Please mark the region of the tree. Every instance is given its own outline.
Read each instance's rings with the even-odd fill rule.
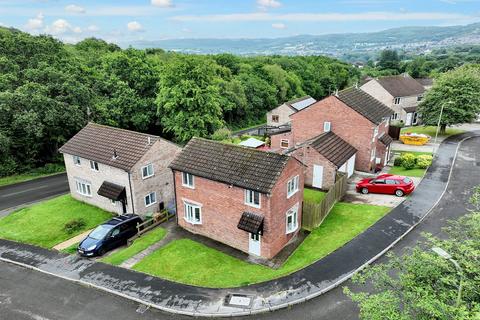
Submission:
[[[480,111],[480,65],[467,65],[441,75],[435,82],[431,90],[427,92],[426,96],[419,106],[418,111],[421,115],[424,125],[437,125],[442,107],[443,105],[443,111],[440,124],[442,133],[444,133],[447,126],[469,122],[472,122]]]
[[[218,82],[217,70],[219,67],[215,62],[210,59],[201,58],[196,56],[183,56],[172,61],[162,69],[159,84],[159,89],[156,100],[157,108],[157,112],[165,132],[173,134],[176,141],[185,142],[195,136],[205,137],[211,134],[224,125],[222,117],[222,109],[220,104],[221,98],[218,86],[214,85]]]
[[[378,64],[376,65],[378,66],[380,70],[392,70],[398,72],[399,72],[400,68],[400,59],[398,54],[396,50],[388,50],[388,49],[381,52]]]

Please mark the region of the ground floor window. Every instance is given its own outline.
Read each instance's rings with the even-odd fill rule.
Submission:
[[[418,121],[418,116],[417,112],[414,112],[412,116],[412,124],[416,125]]]
[[[185,218],[186,221],[191,223],[194,224],[200,224],[202,223],[201,214],[201,207],[197,205],[186,202],[184,202]]]
[[[76,187],[76,189],[77,193],[78,193],[85,196],[91,196],[91,185],[89,182],[77,180],[75,181]]]
[[[297,204],[286,212],[286,234],[291,233],[297,230],[298,226],[298,204]]]
[[[152,192],[147,195],[146,195],[144,199],[145,203],[146,208],[147,207],[156,203],[156,193],[154,192]]]

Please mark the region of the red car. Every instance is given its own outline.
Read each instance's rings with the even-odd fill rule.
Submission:
[[[413,181],[407,177],[388,174],[378,175],[376,178],[368,178],[364,179],[357,183],[356,188],[357,192],[361,192],[362,194],[375,193],[389,194],[393,194],[399,197],[410,194],[415,188]]]

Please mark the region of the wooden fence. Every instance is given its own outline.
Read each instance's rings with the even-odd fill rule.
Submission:
[[[127,244],[129,247],[134,240],[140,237],[145,233],[153,229],[162,223],[168,221],[172,216],[173,218],[174,214],[170,214],[167,210],[163,210],[163,211],[157,214],[154,214],[153,218],[145,221],[146,222],[141,223],[137,223],[137,231],[138,231],[136,235],[128,239]]]
[[[307,230],[311,231],[321,225],[324,220],[328,215],[335,204],[337,202],[341,200],[345,194],[347,189],[347,178],[346,174],[341,173],[337,173],[336,180],[335,184],[330,189],[320,203],[313,202],[304,200],[303,204],[302,217],[302,227]]]

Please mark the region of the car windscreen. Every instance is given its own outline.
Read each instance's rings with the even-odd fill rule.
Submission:
[[[412,181],[410,178],[406,177],[403,179],[403,181],[406,185],[407,184],[411,183]]]
[[[100,225],[89,234],[89,237],[94,239],[99,240],[104,239],[105,237],[111,229],[111,226],[108,226]]]

